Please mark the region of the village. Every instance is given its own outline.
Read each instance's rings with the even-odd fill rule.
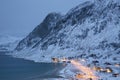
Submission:
[[[87,61],[85,59],[81,59],[69,58],[52,58],[52,62],[57,63],[64,63],[65,65],[70,64],[75,65],[73,66],[77,66],[76,67],[79,71],[80,72],[76,72],[75,76],[74,74],[75,80],[101,80],[101,78],[96,75],[95,72],[103,73],[108,74],[112,74],[113,77],[120,77],[120,73],[113,73],[113,71],[110,67],[106,67],[98,66],[96,65],[97,63],[97,61],[92,61],[94,62],[95,66],[93,66],[91,67],[90,65],[86,66],[81,63],[81,60],[83,62]],[[120,68],[120,64],[116,63],[113,65],[118,68]],[[104,64],[110,66],[108,65],[112,65],[113,64],[107,63]]]

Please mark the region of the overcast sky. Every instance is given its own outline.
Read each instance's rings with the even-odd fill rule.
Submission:
[[[25,36],[34,29],[37,25],[41,23],[41,22],[45,17],[48,13],[53,12],[59,12],[63,14],[64,14],[70,10],[72,8],[76,6],[82,2],[86,0],[0,0],[0,35],[4,34],[5,35],[21,36]]]

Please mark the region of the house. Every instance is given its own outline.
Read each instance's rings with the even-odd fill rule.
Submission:
[[[81,73],[75,75],[76,80],[77,79],[80,79],[85,77],[85,75],[83,74],[79,74]]]
[[[52,60],[54,63],[58,63],[59,61],[59,59],[57,58],[52,58]]]

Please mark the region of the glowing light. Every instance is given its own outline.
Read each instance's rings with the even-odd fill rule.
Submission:
[[[116,67],[120,67],[120,64],[115,64]]]
[[[109,69],[106,69],[107,74],[108,73],[111,73],[113,71]]]
[[[69,60],[65,58],[61,59],[58,60],[62,62],[66,62],[70,61],[70,63],[74,65],[78,70],[79,68],[80,73],[81,71],[85,74],[78,74],[74,76],[78,79],[84,79],[85,80],[89,79],[92,80],[90,79],[94,80],[98,80],[98,77],[95,75],[93,70],[83,65],[79,62],[76,60]],[[81,61],[85,62],[85,60],[83,58]]]
[[[89,68],[84,66],[78,62],[74,60],[71,60],[71,63],[77,68],[84,73],[86,74],[83,76],[81,76],[85,79],[87,79],[98,80],[98,77],[96,77],[93,71]]]
[[[74,76],[79,79],[80,78],[85,78],[84,74],[78,74]]]
[[[84,59],[81,59],[81,61],[86,62]]]

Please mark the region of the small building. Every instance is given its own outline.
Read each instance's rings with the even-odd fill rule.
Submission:
[[[107,67],[106,70],[107,73],[110,73],[114,71],[109,67]]]
[[[93,67],[93,70],[98,71],[102,71],[104,70],[100,67],[95,67],[97,66]]]
[[[71,61],[69,59],[65,58],[61,58],[60,61],[64,63],[71,63]]]
[[[81,73],[75,75],[76,80],[77,79],[80,79],[84,78],[85,75],[83,74],[79,74]]]
[[[57,58],[52,58],[52,60],[54,63],[58,63],[59,61],[59,59]]]
[[[120,76],[120,74],[118,73],[112,74],[113,77],[117,77]]]
[[[115,64],[116,67],[120,67],[120,64],[115,63],[117,64]]]

